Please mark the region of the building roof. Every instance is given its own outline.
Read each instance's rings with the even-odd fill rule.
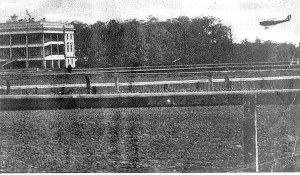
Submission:
[[[0,32],[15,31],[34,30],[61,30],[59,31],[66,30],[75,30],[73,25],[59,22],[51,22],[39,21],[37,22],[33,21],[14,21],[16,22],[12,22],[0,23]]]

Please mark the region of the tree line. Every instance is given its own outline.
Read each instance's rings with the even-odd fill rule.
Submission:
[[[270,41],[263,42],[258,39],[254,42],[249,42],[246,39],[240,43],[233,42],[232,30],[230,26],[226,26],[218,19],[210,16],[206,17],[189,18],[184,16],[170,19],[164,21],[160,21],[154,17],[150,16],[147,20],[141,20],[133,19],[124,21],[112,20],[105,23],[100,21],[90,25],[77,21],[72,22],[75,28],[75,48],[78,59],[77,64],[80,67],[127,67],[161,65],[197,64],[245,62],[260,62],[287,61],[295,57],[299,57],[299,50],[294,44],[280,43],[274,43]]]

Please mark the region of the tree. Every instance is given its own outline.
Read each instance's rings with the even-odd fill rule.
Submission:
[[[125,66],[128,66],[133,67],[146,65],[148,51],[147,53],[146,34],[146,29],[144,25],[139,21],[136,20],[136,19],[132,19],[134,20],[127,21],[123,24],[124,26],[124,47],[122,53],[122,55],[125,59]]]
[[[75,55],[78,57],[79,61],[80,62],[76,62],[79,63],[81,62],[83,65],[82,66],[88,66],[88,65],[84,65],[83,62],[83,61],[86,57],[88,60],[88,62],[93,61],[92,57],[90,57],[91,51],[91,42],[93,34],[93,33],[90,26],[84,23],[78,21],[74,21],[70,23],[73,25],[74,25],[75,31],[74,37],[75,47]],[[79,64],[76,65],[80,67],[81,65]],[[89,65],[93,65],[90,63]]]
[[[103,42],[105,46],[105,55],[108,59],[107,60],[107,64],[109,67],[124,66],[124,59],[121,54],[122,51],[124,46],[124,26],[117,21],[115,20],[110,20],[104,32]]]

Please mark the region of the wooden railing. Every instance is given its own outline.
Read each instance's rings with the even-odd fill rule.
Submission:
[[[282,70],[300,70],[300,65],[296,64],[287,62],[277,62],[273,63],[238,63],[240,64],[234,63],[215,64],[197,65],[183,65],[165,66],[131,67],[102,68],[78,69],[73,69],[72,74],[80,75],[95,74],[104,73],[109,74],[113,73],[132,74],[166,74],[173,73],[171,74],[178,73],[209,73],[216,72],[214,73],[223,72],[250,71],[259,71]],[[42,70],[36,69],[30,70],[22,69],[13,71],[7,70],[0,70],[0,77],[11,76],[17,75],[20,76],[38,76],[61,75],[65,73],[64,69]]]
[[[118,76],[114,77],[114,83],[91,83],[89,76],[85,76],[86,83],[78,84],[62,84],[40,85],[29,85],[11,86],[9,79],[6,82],[6,86],[0,86],[0,90],[6,90],[6,94],[9,94],[10,90],[19,89],[44,89],[63,88],[61,87],[70,88],[87,88],[87,93],[91,93],[91,87],[115,87],[115,92],[119,93],[120,92],[119,88],[123,86],[154,86],[163,85],[167,86],[177,84],[194,84],[203,83],[207,84],[208,91],[214,91],[214,83],[225,83],[226,90],[230,90],[232,82],[260,82],[261,86],[263,86],[264,82],[268,81],[289,80],[291,84],[295,80],[299,80],[300,76],[291,76],[269,77],[263,77],[241,78],[230,78],[226,75],[223,80],[219,78],[215,79],[211,76],[207,79],[189,80],[166,81],[162,81],[140,82],[119,82]]]

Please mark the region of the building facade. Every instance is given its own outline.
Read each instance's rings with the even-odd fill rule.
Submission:
[[[33,20],[18,20],[14,14],[11,19],[5,23],[0,23],[0,65],[4,68],[45,68],[43,69],[52,68],[62,68],[70,65],[75,68],[76,64],[74,42],[74,32],[75,30],[73,25],[55,22],[47,22],[43,20],[37,22]]]

